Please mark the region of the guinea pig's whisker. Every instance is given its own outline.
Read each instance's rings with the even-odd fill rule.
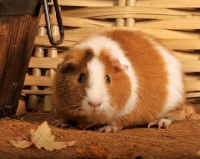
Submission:
[[[79,105],[72,105],[70,106],[66,107],[68,108],[79,107],[77,106]]]
[[[77,112],[80,108],[79,106],[75,111],[74,115],[75,117]]]
[[[97,122],[94,122],[92,123],[86,127],[85,128],[79,127],[83,130],[86,130],[93,126],[97,124]]]

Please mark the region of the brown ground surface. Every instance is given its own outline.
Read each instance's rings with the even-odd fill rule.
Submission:
[[[17,131],[25,135],[29,134],[30,129],[35,129],[44,121],[52,122],[55,118],[55,114],[45,114],[33,113],[13,120],[13,119],[6,120],[5,118],[0,120],[0,159],[21,159],[25,158],[32,159],[53,159],[58,158],[56,159],[91,158],[106,158],[111,159],[115,158],[146,159],[194,159],[199,158],[196,154],[200,149],[200,120],[188,120],[176,121],[171,125],[169,129],[162,129],[152,128],[148,129],[144,127],[128,129],[114,133],[101,133],[90,130],[74,130],[73,128],[67,129],[62,129],[51,126],[52,133],[56,136],[56,141],[66,141],[77,140],[77,143],[73,146],[65,149],[49,152],[44,149],[40,150],[33,146],[25,149],[14,148],[8,141],[17,137],[15,133],[9,129],[9,123]]]

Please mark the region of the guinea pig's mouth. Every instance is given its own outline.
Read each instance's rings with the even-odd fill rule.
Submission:
[[[99,108],[93,107],[95,108],[91,108],[91,112],[93,115],[97,115],[95,114],[99,115],[101,112],[100,108]]]
[[[74,113],[74,116],[91,116],[96,115],[94,116],[99,115],[101,114],[101,112],[100,108],[91,107],[87,107],[87,108],[86,110],[84,106],[84,108],[79,107],[81,108],[77,108]]]

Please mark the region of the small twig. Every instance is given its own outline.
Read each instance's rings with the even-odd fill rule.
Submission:
[[[16,134],[23,139],[27,141],[32,143],[34,146],[35,144],[25,136],[16,131],[10,124],[9,127],[15,134]]]

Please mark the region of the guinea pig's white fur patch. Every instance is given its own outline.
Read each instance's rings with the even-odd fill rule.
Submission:
[[[125,106],[118,115],[119,116],[124,116],[125,114],[129,114],[135,108],[138,96],[138,82],[136,78],[135,71],[131,64],[129,60],[125,55],[125,54],[118,44],[118,43],[113,40],[112,39],[105,36],[99,35],[95,36],[93,36],[78,44],[73,47],[75,48],[88,49],[88,48],[92,49],[96,57],[98,57],[103,49],[107,50],[111,55],[113,57],[119,60],[119,62],[123,64],[128,66],[128,70],[125,72],[130,79],[132,90],[130,97]],[[88,65],[89,72],[91,77],[90,77],[92,84],[99,85],[100,86],[94,86],[92,85],[91,89],[87,90],[89,96],[93,96],[94,94],[103,95],[107,95],[105,94],[105,90],[106,86],[102,83],[105,83],[101,80],[105,79],[105,69],[99,67],[103,67],[101,63],[99,63],[97,59],[93,59]],[[107,111],[107,115],[111,116],[111,111]],[[114,108],[103,108],[108,110]],[[95,82],[92,81],[95,80]],[[101,71],[103,70],[104,72]],[[108,106],[111,107],[113,106]]]
[[[184,98],[183,94],[184,90],[184,86],[182,80],[182,76],[181,65],[179,61],[172,55],[168,52],[168,50],[163,47],[156,42],[152,39],[149,37],[145,37],[148,38],[151,43],[153,43],[155,47],[163,57],[163,58],[165,61],[167,67],[168,77],[169,77],[168,82],[169,82],[168,85],[167,90],[168,88],[168,92],[174,92],[172,93],[168,93],[168,99],[167,99],[162,112],[160,116],[173,109],[174,107],[174,105],[178,105],[181,100],[182,102]]]
[[[88,64],[87,67],[89,74],[88,80],[89,84],[89,88],[86,89],[87,96],[86,97],[83,102],[84,103],[82,107],[84,110],[88,110],[91,113],[93,108],[90,107],[88,102],[95,103],[97,104],[98,102],[100,105],[100,107],[96,107],[96,113],[99,114],[106,114],[107,117],[111,117],[114,108],[110,106],[109,101],[110,101],[110,97],[107,91],[105,84],[105,69],[104,67],[98,59],[99,58],[94,57]]]

